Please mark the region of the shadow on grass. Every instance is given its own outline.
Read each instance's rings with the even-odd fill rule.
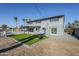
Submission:
[[[25,38],[26,38],[18,39],[18,41],[20,41],[21,43],[24,43],[29,41],[35,39],[35,38],[43,39],[43,38],[45,35],[44,34],[33,35]],[[16,36],[16,35],[10,35],[7,37]],[[17,39],[16,40],[17,40]]]
[[[44,35],[42,34],[38,34],[40,35],[33,35],[29,37],[17,40],[20,41],[22,42],[20,43],[25,43],[36,38],[43,39]]]
[[[7,37],[15,36],[17,35],[7,35]]]
[[[33,35],[29,37],[23,39],[17,40],[19,41],[23,41],[21,43],[17,43],[17,41],[14,45],[13,43],[13,46],[1,49],[0,48],[0,53],[2,53],[16,48],[22,46],[22,43],[25,43],[36,38],[43,39],[44,35],[40,34],[41,35]]]

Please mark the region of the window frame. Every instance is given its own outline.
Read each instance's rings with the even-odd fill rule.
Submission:
[[[59,21],[59,18],[51,18],[50,21],[51,22]]]
[[[41,21],[36,21],[36,25],[38,23],[41,23]]]
[[[51,33],[53,34],[57,34],[57,28],[51,28]],[[52,30],[53,30],[53,31],[52,32]]]

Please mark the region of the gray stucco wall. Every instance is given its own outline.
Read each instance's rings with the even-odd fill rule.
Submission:
[[[30,24],[26,24],[26,26],[41,26],[40,30],[36,32],[35,30],[34,33],[43,33],[44,32],[42,28],[44,28],[42,27],[46,28],[46,35],[56,35],[57,36],[65,34],[64,33],[64,17],[62,17],[58,19],[60,20],[58,21],[54,21],[50,22],[50,19],[48,20],[41,21],[41,23],[38,23],[34,22]],[[51,28],[57,28],[57,34],[51,34]]]

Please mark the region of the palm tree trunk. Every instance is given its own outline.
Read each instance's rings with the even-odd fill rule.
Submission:
[[[16,29],[17,27],[17,20],[16,22]]]

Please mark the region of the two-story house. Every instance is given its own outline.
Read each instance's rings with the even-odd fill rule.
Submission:
[[[60,34],[60,36],[64,34],[64,15],[58,15],[60,16],[56,16],[45,18],[35,20],[27,21],[26,26],[28,28],[28,32],[34,34],[41,34],[50,35],[54,35],[59,36]]]

